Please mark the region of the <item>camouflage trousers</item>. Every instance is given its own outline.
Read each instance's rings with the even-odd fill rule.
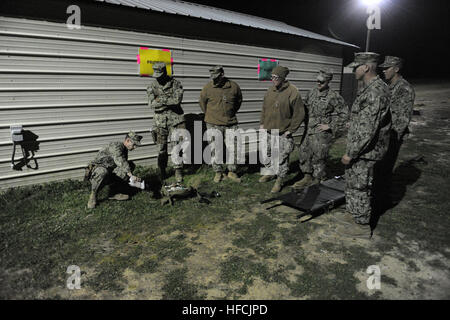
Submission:
[[[90,177],[91,187],[91,191],[96,193],[106,182],[115,183],[113,182],[122,183],[127,183],[129,178],[126,171],[122,170],[117,167],[113,170],[100,166],[95,166],[92,171]]]
[[[237,156],[239,151],[238,146],[236,140],[234,143],[234,156],[233,160],[226,158],[228,163],[224,163],[223,158],[223,152],[222,155],[222,159],[219,160],[220,154],[215,152],[221,148],[221,150],[227,150],[228,146],[225,144],[226,136],[226,130],[228,129],[235,130],[239,129],[237,125],[226,126],[224,125],[218,125],[206,123],[207,129],[215,129],[219,130],[221,134],[223,139],[223,143],[221,146],[214,140],[213,135],[211,131],[207,132],[207,138],[209,142],[209,146],[211,147],[211,164],[214,172],[224,172],[226,168],[230,172],[236,172],[237,168]],[[225,149],[222,147],[225,146]]]
[[[316,178],[321,180],[325,179],[326,175],[326,162],[331,144],[332,140],[332,134],[328,132],[315,133],[317,134],[306,135],[304,140],[300,146],[299,153],[300,167],[301,171],[305,174],[311,174]]]
[[[271,145],[271,139],[272,135],[268,133],[267,136],[267,152],[268,158],[264,162],[265,171],[272,175],[276,175],[280,178],[284,178],[287,174],[289,170],[289,154],[293,151],[294,147],[294,140],[292,136],[288,137],[280,135],[279,138],[279,150],[278,159],[274,159],[272,150]]]
[[[378,161],[359,159],[350,166],[346,168],[345,172],[346,186],[345,192],[346,200],[346,210],[351,213],[356,222],[360,224],[368,224],[371,218],[373,202],[373,191],[374,169],[377,162]]]
[[[158,167],[167,168],[168,157],[169,139],[174,129],[185,129],[184,120],[184,116],[176,113],[170,110],[165,110],[165,111],[154,114],[154,128],[152,134],[154,140],[158,147],[159,152],[158,155]],[[173,164],[174,169],[180,169],[184,166],[181,162],[180,164]],[[172,145],[176,142],[172,141],[171,143]]]

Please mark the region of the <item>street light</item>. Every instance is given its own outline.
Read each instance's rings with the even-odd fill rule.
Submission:
[[[381,29],[381,21],[380,9],[379,5],[381,4],[382,0],[361,0],[364,5],[366,5],[367,9],[367,14],[369,14],[369,16],[366,23],[368,31],[367,30],[366,47],[366,52],[370,51],[369,50],[370,38],[370,33],[372,29]]]
[[[362,0],[363,3],[367,6],[372,6],[380,4],[382,0]]]

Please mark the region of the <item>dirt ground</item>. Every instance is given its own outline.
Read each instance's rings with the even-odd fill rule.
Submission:
[[[283,206],[271,208],[258,202],[269,197],[271,184],[257,184],[258,173],[245,173],[239,187],[228,181],[217,187],[211,181],[213,172],[200,170],[186,178],[188,184],[210,191],[214,189],[222,194],[209,205],[200,204],[195,199],[178,202],[173,206],[160,207],[159,201],[141,192],[125,203],[104,201],[92,212],[85,210],[88,194],[86,185],[80,182],[53,184],[36,189],[18,189],[1,196],[0,298],[5,299],[317,299],[450,299],[449,192],[450,188],[450,83],[416,84],[416,106],[409,137],[401,152],[394,176],[392,203],[381,217],[371,240],[354,240],[338,236],[332,216],[339,208],[306,221],[296,219],[299,211]],[[68,265],[78,265],[81,270],[81,290],[69,290],[66,286]],[[331,150],[330,176],[343,172],[339,162],[345,141],[340,139]],[[368,289],[367,282],[370,276],[367,272],[368,266],[378,266],[381,273],[380,289]],[[295,182],[295,173],[289,175]],[[298,165],[293,161],[294,172]]]

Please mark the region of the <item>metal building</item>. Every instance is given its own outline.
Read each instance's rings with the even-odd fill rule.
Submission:
[[[139,47],[172,50],[174,74],[182,82],[185,92],[182,106],[186,114],[197,114],[201,112],[197,102],[201,89],[209,80],[208,67],[218,64],[224,65],[226,76],[238,82],[242,89],[244,101],[238,116],[241,128],[257,128],[264,94],[271,82],[257,80],[258,58],[271,58],[292,69],[288,79],[304,94],[315,85],[316,71],[325,65],[335,73],[332,88],[339,91],[341,85],[343,49],[356,46],[275,21],[215,8],[173,0],[122,0],[92,1],[42,0],[3,0],[0,4],[0,189],[17,186],[71,178],[81,179],[85,165],[100,148],[109,142],[122,139],[131,128],[144,136],[143,146],[130,154],[130,159],[139,164],[152,164],[156,159],[157,151],[149,132],[153,115],[147,104],[146,87],[152,79],[139,76],[136,58]],[[10,129],[11,125],[20,125],[35,137],[35,161],[20,171],[11,169],[11,158],[13,147]],[[66,23],[69,16],[66,9],[75,3],[81,10],[81,29],[69,29]],[[19,147],[15,159],[20,160],[21,155]]]

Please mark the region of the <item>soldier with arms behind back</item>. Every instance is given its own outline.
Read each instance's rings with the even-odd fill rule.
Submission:
[[[238,130],[238,121],[236,115],[242,104],[242,94],[239,85],[225,76],[224,71],[222,66],[215,66],[209,69],[211,81],[204,86],[201,92],[199,101],[200,107],[205,114],[204,120],[208,129],[214,129],[219,130],[222,135],[224,142],[227,130]],[[218,152],[212,152],[212,166],[215,173],[214,182],[218,183],[226,177],[235,182],[241,181],[237,174],[237,164],[238,144],[234,142],[235,151],[234,154],[234,159],[230,159],[229,163],[227,164],[228,174],[225,176],[225,165],[218,163]],[[221,147],[212,139],[212,135],[207,138],[215,146],[213,150],[217,150]]]
[[[303,179],[292,185],[296,189],[301,189],[312,184],[318,183],[324,180],[326,176],[325,167],[330,147],[334,138],[341,132],[347,120],[348,114],[348,109],[342,96],[330,88],[329,85],[333,77],[333,73],[329,70],[321,69],[317,77],[317,87],[309,91],[304,102],[306,111],[306,119],[307,126],[304,139],[300,147],[299,157],[301,170],[304,175]]]

